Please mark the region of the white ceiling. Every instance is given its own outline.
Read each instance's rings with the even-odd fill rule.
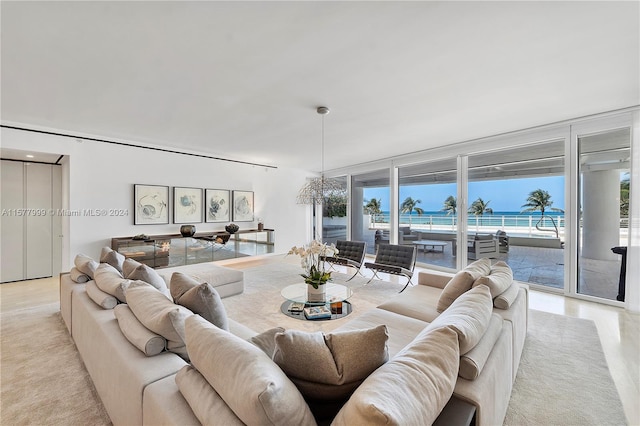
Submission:
[[[325,120],[326,170],[519,129],[640,104],[640,2],[628,2],[228,2],[1,2],[1,123],[22,124],[207,153],[225,158],[319,171],[321,117],[314,111],[320,104],[332,108]]]

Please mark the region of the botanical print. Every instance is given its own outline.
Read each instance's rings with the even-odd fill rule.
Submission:
[[[134,224],[169,224],[168,204],[169,200],[169,186],[145,185],[134,184]]]
[[[233,191],[233,221],[254,221],[254,199],[252,191]]]
[[[198,188],[190,188],[174,187],[174,223],[198,223],[202,222],[202,189]]]
[[[205,189],[205,222],[228,222],[230,219],[230,190]]]

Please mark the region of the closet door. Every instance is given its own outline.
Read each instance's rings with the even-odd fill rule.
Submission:
[[[1,206],[2,211],[1,220],[1,243],[0,282],[6,282],[24,279],[24,253],[25,249],[24,240],[24,217],[20,214],[24,206],[24,186],[23,163],[3,160],[0,169],[0,175]]]
[[[48,164],[25,163],[26,177],[26,201],[25,206],[35,213],[26,216],[26,279],[46,277],[52,276],[52,264],[53,256],[52,247],[53,243],[52,228],[52,216],[49,211],[52,207],[52,166]]]

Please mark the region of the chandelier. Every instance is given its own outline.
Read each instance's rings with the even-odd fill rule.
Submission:
[[[346,190],[341,182],[324,176],[324,116],[330,112],[328,107],[321,106],[317,108],[317,113],[322,116],[321,149],[321,172],[320,177],[310,179],[300,190],[297,197],[297,204],[321,205],[325,199],[334,196],[346,196]]]

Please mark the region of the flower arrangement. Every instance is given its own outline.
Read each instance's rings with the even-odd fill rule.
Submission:
[[[301,275],[307,284],[312,285],[316,290],[321,285],[326,284],[326,282],[331,280],[331,273],[324,270],[324,261],[320,258],[333,256],[339,252],[333,244],[329,245],[318,240],[314,240],[306,246],[300,247],[293,246],[287,255],[294,254],[301,256],[301,265],[305,272]]]

